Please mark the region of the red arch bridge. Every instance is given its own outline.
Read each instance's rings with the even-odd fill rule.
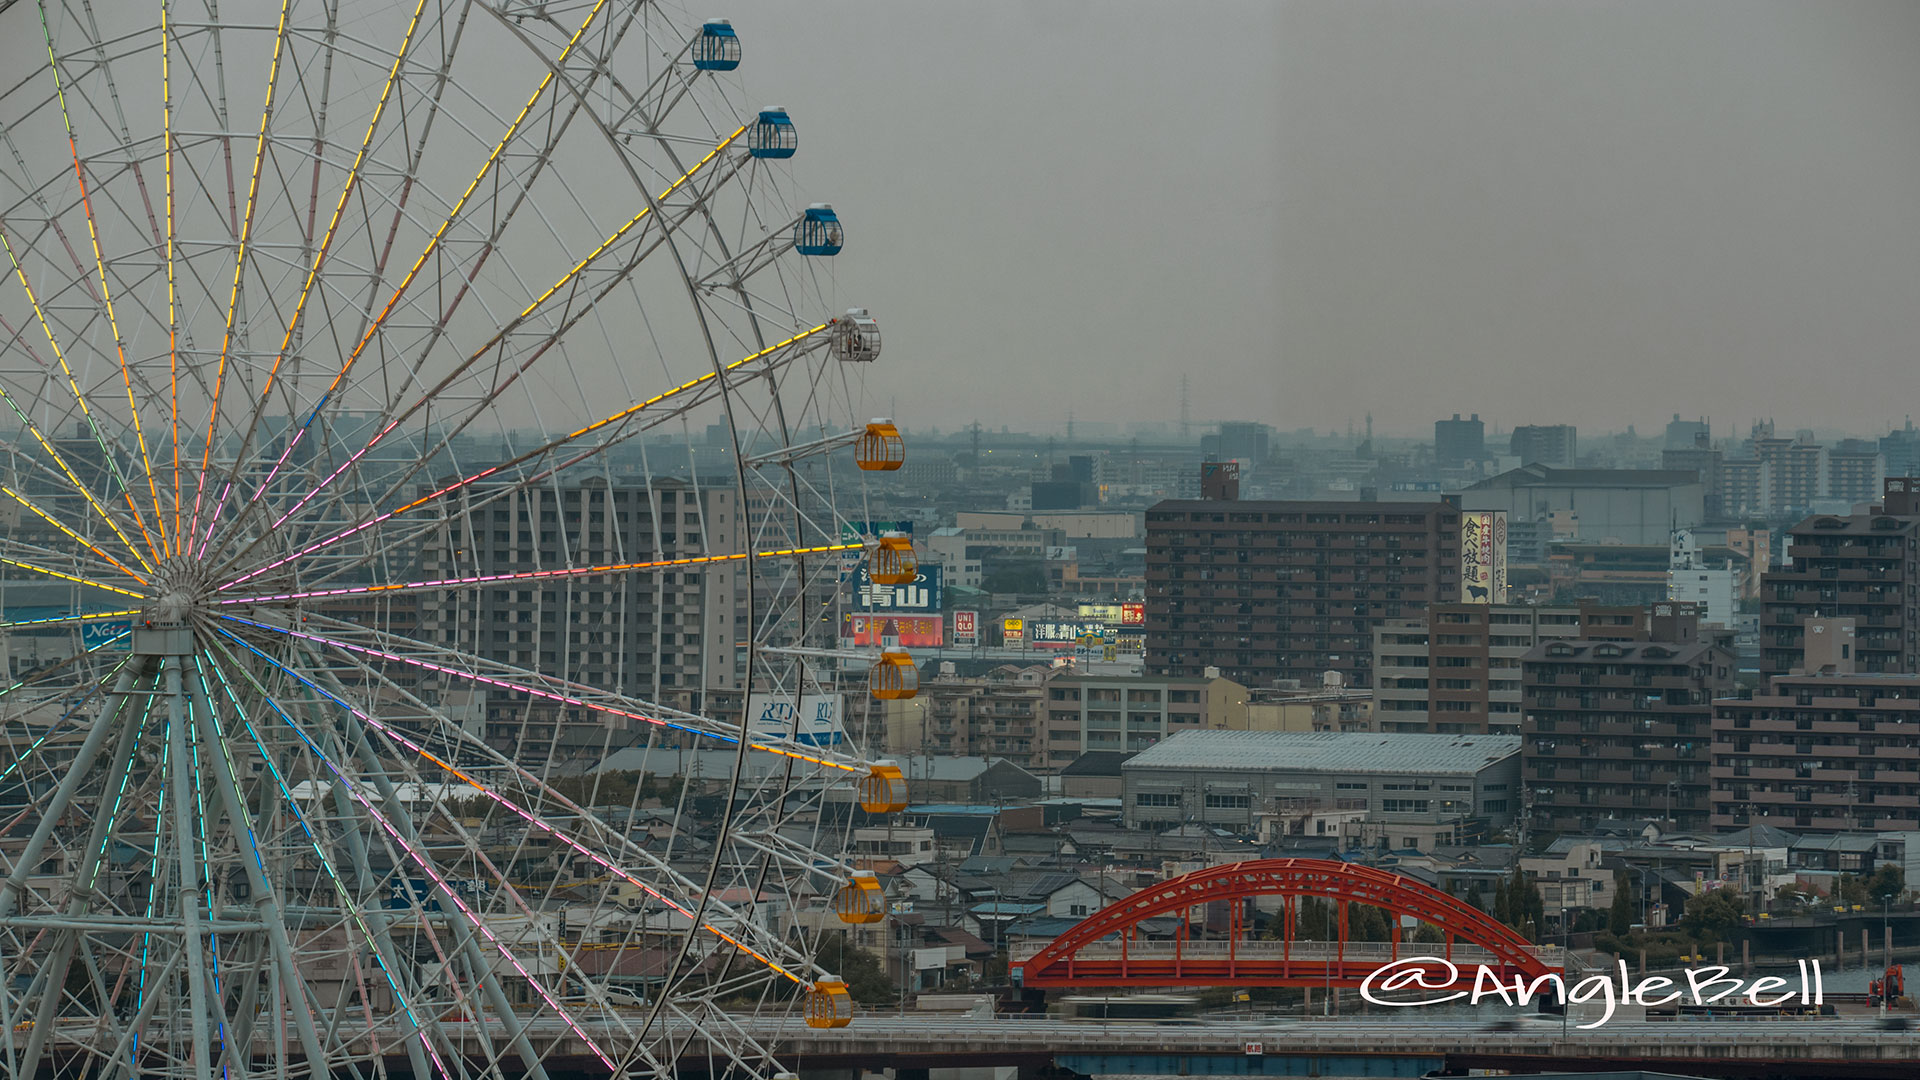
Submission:
[[[1086,918],[1043,948],[1014,951],[1012,963],[1016,984],[1024,987],[1273,986],[1353,988],[1385,965],[1396,964],[1395,971],[1419,969],[1425,986],[1471,989],[1482,967],[1505,985],[1563,971],[1565,957],[1558,947],[1534,945],[1478,909],[1409,877],[1361,866],[1312,858],[1243,861],[1198,871],[1149,887]],[[1389,915],[1390,941],[1349,941],[1349,905],[1357,903],[1383,909]],[[1332,940],[1299,940],[1299,903],[1304,896],[1333,902]],[[1250,900],[1278,896],[1281,934],[1273,938],[1251,938]],[[1445,940],[1431,943],[1402,942],[1403,916],[1438,927]],[[1172,939],[1148,940],[1141,935],[1145,921],[1166,918],[1178,920]],[[1193,918],[1211,907],[1214,918]]]

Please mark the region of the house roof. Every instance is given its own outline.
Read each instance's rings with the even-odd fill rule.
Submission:
[[[1399,773],[1417,775],[1472,775],[1492,764],[1519,754],[1522,737],[1512,735],[1376,733],[1206,730],[1181,732],[1139,753],[1122,767],[1127,771],[1173,768],[1208,768],[1250,772]]]
[[[1024,769],[1006,759],[975,756],[908,756],[897,759],[895,763],[910,781],[957,782],[969,782],[985,774],[997,765],[1025,773]]]
[[[1467,491],[1520,487],[1562,486],[1567,487],[1661,488],[1701,483],[1696,470],[1632,469],[1558,469],[1536,463],[1516,468],[1470,485]]]
[[[1088,776],[1117,778],[1121,776],[1121,765],[1133,757],[1134,753],[1112,750],[1095,750],[1086,752],[1060,770],[1060,776]]]

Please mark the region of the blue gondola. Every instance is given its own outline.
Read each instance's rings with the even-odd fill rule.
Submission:
[[[728,19],[711,19],[703,24],[700,35],[693,43],[692,49],[695,67],[700,70],[729,71],[738,67],[741,57],[741,47],[740,42]]]
[[[797,250],[803,255],[814,256],[831,256],[841,252],[845,240],[842,225],[830,205],[820,203],[809,206],[795,226],[795,241]]]
[[[748,134],[748,143],[751,156],[759,158],[792,158],[797,150],[797,131],[785,108],[768,107],[760,111]]]

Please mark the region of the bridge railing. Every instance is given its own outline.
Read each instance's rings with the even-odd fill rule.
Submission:
[[[1477,965],[1498,966],[1502,963],[1495,953],[1481,946],[1456,941],[1449,953],[1444,944],[1403,942],[1396,948],[1392,943],[1364,941],[1333,942],[1305,941],[1201,939],[1181,942],[1154,940],[1128,942],[1124,954],[1129,960],[1160,961],[1179,957],[1196,960],[1224,960],[1230,957],[1248,962],[1277,963],[1284,959],[1305,963],[1345,962],[1387,964],[1396,959],[1424,956],[1448,956],[1457,967],[1466,968]],[[1077,959],[1093,961],[1118,961],[1123,956],[1121,942],[1110,939],[1084,945],[1074,953]],[[1554,945],[1533,945],[1527,950],[1548,966],[1565,969],[1570,957],[1566,950]],[[1036,943],[1015,945],[1010,951],[1014,964],[1029,960],[1046,946]],[[1575,956],[1571,958],[1577,971],[1583,967]]]

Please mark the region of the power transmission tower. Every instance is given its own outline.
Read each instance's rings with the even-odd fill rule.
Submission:
[[[1180,439],[1184,443],[1190,440],[1189,396],[1188,377],[1185,373],[1180,376],[1179,417]]]

